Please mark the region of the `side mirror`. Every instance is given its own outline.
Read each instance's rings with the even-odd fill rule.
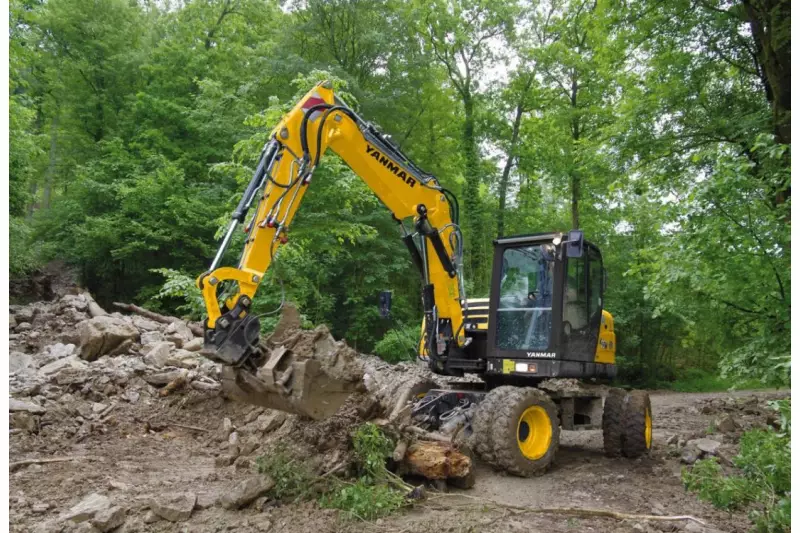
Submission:
[[[584,251],[583,247],[584,239],[583,230],[570,230],[568,234],[568,240],[566,243],[567,258],[579,258],[583,256]]]
[[[391,291],[381,291],[379,295],[379,312],[381,317],[385,319],[390,316],[391,308],[391,299],[392,295]]]

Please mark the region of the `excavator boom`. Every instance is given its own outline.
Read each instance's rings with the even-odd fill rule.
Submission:
[[[404,241],[423,280],[422,298],[425,317],[423,332],[423,351],[434,365],[443,360],[450,349],[464,345],[462,302],[465,298],[461,270],[462,237],[458,223],[458,201],[433,176],[422,171],[373,125],[363,119],[336,97],[330,83],[324,81],[307,93],[270,133],[253,176],[232,216],[227,232],[209,270],[198,278],[197,283],[202,292],[207,311],[204,354],[226,366],[226,382],[236,395],[248,402],[319,418],[335,411],[353,388],[353,384],[340,382],[323,371],[316,362],[301,360],[299,354],[284,353],[279,356],[269,352],[260,340],[260,324],[257,316],[250,311],[255,293],[274,258],[290,236],[290,226],[322,157],[329,150],[335,152],[370,188],[387,208],[402,230]],[[235,267],[221,265],[223,256],[236,230],[242,224],[247,236],[240,263]],[[325,409],[320,408],[316,396],[327,397]]]

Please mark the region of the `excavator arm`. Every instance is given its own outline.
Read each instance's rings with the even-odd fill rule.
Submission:
[[[338,154],[386,206],[402,230],[402,237],[423,280],[422,299],[425,313],[422,350],[433,368],[442,370],[449,351],[464,345],[462,303],[465,299],[461,269],[462,236],[458,224],[458,206],[455,197],[438,183],[435,177],[422,171],[374,126],[360,117],[336,97],[330,83],[323,82],[307,93],[270,133],[253,176],[232,216],[227,232],[209,270],[198,278],[197,283],[202,292],[207,310],[204,354],[228,366],[253,371],[265,364],[265,355],[259,349],[259,319],[250,310],[255,293],[277,252],[288,241],[290,225],[312,180],[314,170],[328,149]],[[247,237],[238,267],[220,266],[223,256],[237,228],[242,225]],[[227,287],[227,297],[219,287]]]

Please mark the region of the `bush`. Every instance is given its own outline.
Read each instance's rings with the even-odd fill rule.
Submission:
[[[345,512],[349,517],[364,520],[373,520],[390,514],[398,510],[406,504],[406,499],[402,493],[386,485],[374,485],[364,477],[352,484],[347,484],[338,489],[323,496],[320,502],[323,507],[338,509]]]
[[[415,359],[418,353],[418,349],[420,337],[420,326],[407,326],[390,330],[375,344],[374,353],[386,361],[392,363],[396,363],[402,361],[411,361]]]
[[[308,497],[319,488],[315,481],[315,477],[307,462],[295,457],[284,443],[278,443],[269,454],[259,457],[256,462],[258,472],[269,476],[275,483],[269,494],[277,500],[294,500]]]
[[[685,469],[682,476],[685,488],[697,493],[700,498],[710,502],[716,507],[727,510],[739,509],[749,504],[753,507],[748,515],[759,533],[772,533],[789,531],[791,514],[790,493],[791,476],[790,453],[790,406],[789,399],[771,403],[781,416],[781,431],[753,429],[742,436],[739,455],[733,461],[740,471],[726,477],[716,458],[698,461],[691,470]]]
[[[40,264],[38,249],[31,240],[31,233],[30,229],[23,219],[15,217],[9,217],[9,272],[11,277],[22,277],[36,269]]]

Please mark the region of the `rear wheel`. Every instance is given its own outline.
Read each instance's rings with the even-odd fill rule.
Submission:
[[[605,454],[610,457],[617,457],[621,455],[622,451],[622,440],[626,391],[618,388],[613,388],[609,390],[604,403],[602,424],[603,434],[603,443]]]
[[[629,392],[625,406],[625,413],[622,444],[622,452],[626,457],[635,458],[650,451],[652,444],[652,412],[648,392],[638,390]]]
[[[487,396],[487,400],[491,399],[494,410],[488,435],[483,442],[492,444],[493,453],[481,456],[485,461],[510,473],[525,477],[544,472],[553,461],[558,447],[560,432],[557,407],[547,394],[535,388],[504,386],[493,390]]]
[[[497,388],[487,393],[485,397],[477,406],[476,411],[472,420],[472,446],[480,458],[489,463],[493,463],[494,459],[494,445],[492,424],[498,410],[497,400],[501,396],[496,392],[501,388]]]

